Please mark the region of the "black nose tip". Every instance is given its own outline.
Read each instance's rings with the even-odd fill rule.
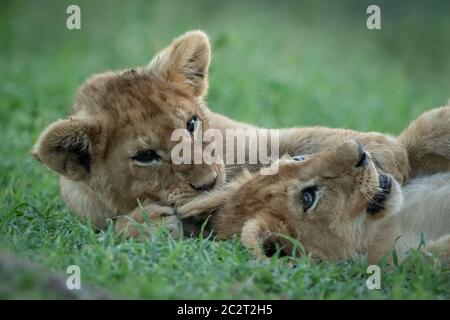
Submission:
[[[211,182],[203,185],[198,186],[194,186],[196,185],[190,183],[190,186],[197,191],[201,191],[201,192],[205,191],[209,191],[209,190],[213,189],[217,181],[217,177],[215,177]]]
[[[363,144],[358,143],[358,161],[355,166],[356,167],[362,167],[366,165],[367,163],[367,153],[362,145]]]

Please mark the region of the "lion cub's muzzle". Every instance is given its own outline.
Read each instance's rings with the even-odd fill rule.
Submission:
[[[200,192],[209,191],[215,187],[218,177],[218,175],[219,174],[215,173],[214,174],[209,180],[205,182],[201,182],[201,183],[196,185],[192,183],[189,183],[190,186],[195,190]]]
[[[357,154],[357,163],[353,166],[364,170],[362,173],[362,181],[364,181],[362,188],[367,195],[370,195],[370,199],[367,206],[367,213],[374,215],[384,210],[386,202],[387,201],[392,190],[393,181],[391,176],[384,174],[378,174],[369,154],[360,143],[356,143]],[[377,185],[375,189],[371,186]]]
[[[375,194],[372,199],[369,203],[367,208],[367,212],[371,214],[376,214],[385,209],[384,205],[387,199],[391,192],[392,188],[392,178],[389,176],[384,174],[380,174],[378,178],[379,186],[380,191]]]

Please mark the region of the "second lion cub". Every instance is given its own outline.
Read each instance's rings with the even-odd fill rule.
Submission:
[[[391,175],[378,172],[370,154],[362,145],[356,142],[346,142],[341,145],[310,156],[285,157],[280,160],[278,173],[272,176],[246,173],[220,190],[201,197],[181,207],[177,212],[181,218],[194,217],[202,221],[210,215],[209,225],[219,239],[228,239],[235,235],[239,235],[244,246],[249,247],[256,256],[270,256],[277,252],[288,255],[301,253],[300,245],[295,245],[297,239],[306,252],[319,259],[329,261],[344,259],[357,255],[367,254],[372,263],[389,253],[395,246],[402,260],[408,248],[417,248],[421,242],[421,233],[425,235],[427,245],[423,250],[438,251],[441,256],[450,256],[450,174],[444,168],[450,168],[450,107],[444,107],[424,113],[417,119],[398,137],[398,141],[405,145],[415,165],[413,175],[434,172],[427,176],[412,178],[403,188]],[[432,171],[438,164],[441,169],[440,174]],[[428,152],[439,155],[428,160]]]

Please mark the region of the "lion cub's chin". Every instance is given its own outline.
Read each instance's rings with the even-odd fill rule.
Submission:
[[[384,218],[389,216],[396,215],[402,208],[404,199],[401,187],[397,181],[390,176],[382,174],[383,175],[379,175],[379,187],[380,191],[374,195],[368,204],[365,214],[369,213],[368,214],[371,219],[377,219]]]

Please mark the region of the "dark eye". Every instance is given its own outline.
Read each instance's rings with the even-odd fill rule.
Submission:
[[[153,161],[156,161],[160,159],[160,156],[153,150],[144,150],[142,151],[138,151],[137,153],[132,159],[136,161],[137,162],[144,164],[147,164]]]
[[[305,157],[301,155],[297,155],[299,156],[294,156],[292,159],[295,161],[304,161],[305,159]]]
[[[316,186],[312,186],[312,187],[305,188],[301,193],[301,199],[303,207],[304,212],[305,212],[313,206],[316,200],[316,196],[317,188]]]
[[[193,116],[186,124],[186,128],[191,134],[193,133],[195,129],[195,125],[198,120],[197,116]]]

